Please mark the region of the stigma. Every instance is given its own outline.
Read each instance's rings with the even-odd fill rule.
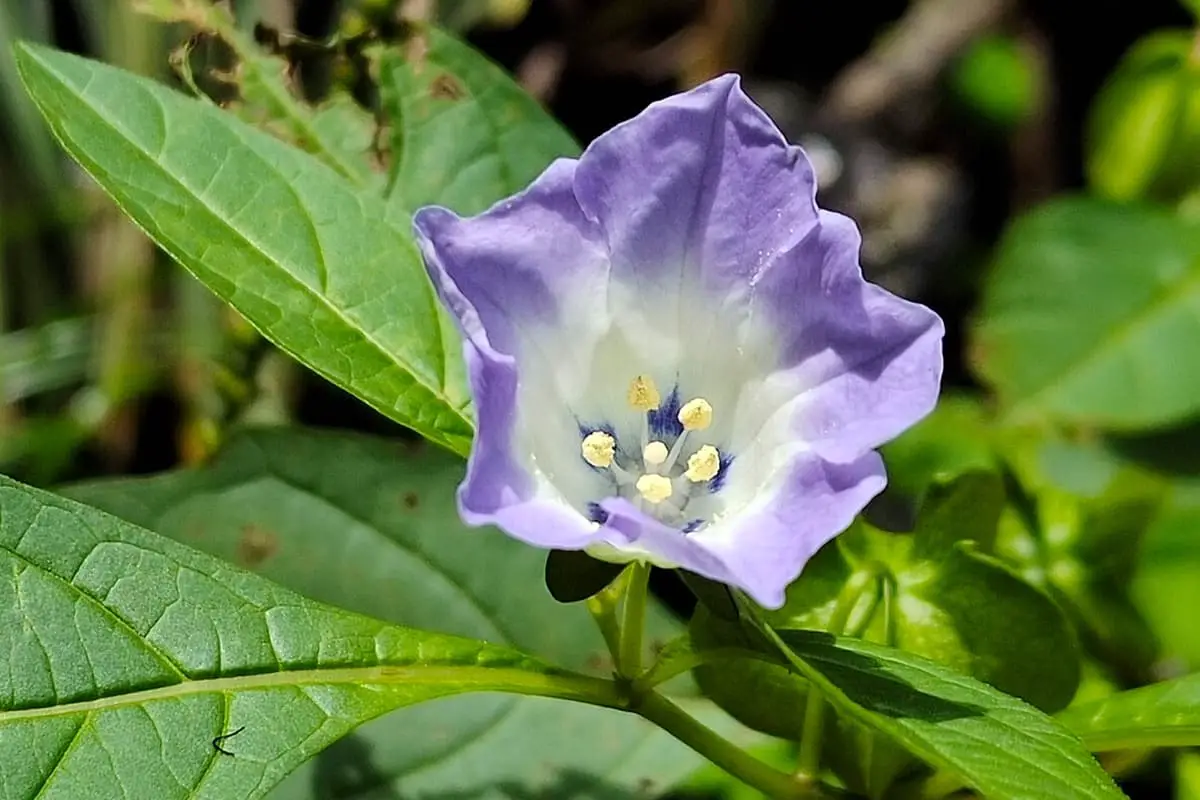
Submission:
[[[627,399],[630,406],[639,411],[650,411],[658,409],[661,404],[661,395],[653,380],[649,377],[644,375],[638,375],[631,383],[627,393]]]

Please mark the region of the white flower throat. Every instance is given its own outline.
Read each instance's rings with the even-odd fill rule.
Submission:
[[[722,469],[721,455],[716,447],[703,442],[684,459],[685,448],[695,445],[698,433],[709,428],[713,418],[713,407],[702,396],[691,399],[678,408],[677,420],[682,429],[671,444],[650,437],[650,416],[663,408],[662,396],[651,378],[639,374],[630,384],[627,395],[628,405],[642,416],[640,458],[620,446],[613,434],[605,430],[593,430],[582,436],[581,456],[592,467],[610,472],[620,495],[634,500],[638,507],[668,524],[681,525],[687,522],[686,508],[694,492],[701,486],[705,490]]]

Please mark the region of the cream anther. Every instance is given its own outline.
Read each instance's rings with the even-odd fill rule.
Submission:
[[[648,411],[658,409],[661,403],[661,396],[653,380],[646,375],[639,375],[631,383],[627,395],[628,403],[635,409],[641,411]]]
[[[644,499],[651,503],[657,504],[669,498],[673,492],[672,481],[665,476],[654,474],[645,474],[638,478],[636,485],[637,490]]]
[[[584,460],[591,465],[600,468],[606,468],[613,464],[615,453],[615,440],[613,436],[602,431],[594,431],[585,436],[581,444],[581,450]]]
[[[668,457],[669,451],[666,445],[660,441],[650,441],[643,449],[643,459],[647,466],[657,466],[663,463]]]
[[[708,481],[715,477],[720,467],[720,459],[718,450],[710,445],[704,445],[695,453],[688,458],[685,475],[689,481],[696,482],[703,482]]]
[[[713,416],[713,408],[705,398],[694,398],[683,405],[678,414],[678,418],[685,430],[702,430],[707,428],[711,425]]]

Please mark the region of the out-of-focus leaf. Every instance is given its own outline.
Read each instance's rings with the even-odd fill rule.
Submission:
[[[1194,31],[1179,29],[1154,32],[1136,43],[1118,65],[1095,100],[1088,127],[1086,166],[1091,183],[1100,195],[1119,200],[1149,198],[1172,203],[1193,194],[1200,184],[1200,71],[1193,55]]]
[[[377,52],[382,107],[392,126],[392,169],[389,178],[390,202],[408,211],[432,203],[450,208],[461,214],[474,214],[523,188],[557,157],[578,155],[578,146],[568,133],[501,69],[467,45],[432,27],[415,34],[404,50],[390,48]]]
[[[36,394],[77,384],[87,376],[92,352],[93,320],[85,318],[60,320],[35,329],[26,329],[0,334],[0,401],[11,403]]]
[[[1110,76],[1094,102],[1088,122],[1086,168],[1090,183],[1100,195],[1116,200],[1130,200],[1146,197],[1167,167],[1187,104],[1190,86],[1186,64],[1191,46],[1191,33],[1181,30],[1157,32],[1143,39],[1134,46]]]
[[[1038,101],[1038,76],[1018,41],[1010,36],[994,35],[979,38],[962,54],[951,73],[951,85],[961,102],[988,122],[1004,128],[1017,126],[1033,112]]]
[[[161,246],[288,353],[390,417],[458,453],[467,452],[472,429],[458,363],[448,357],[440,311],[409,230],[388,224],[381,202],[355,192],[327,167],[203,102],[191,100],[150,81],[65,53],[24,45],[17,49],[25,84],[63,145]]]
[[[1175,758],[1175,779],[1176,783],[1174,800],[1200,800],[1200,754],[1192,751],[1184,751],[1178,753]]]
[[[1143,539],[1162,502],[1163,483],[1144,471],[1123,463],[1099,442],[1078,443],[1033,437],[1006,453],[1024,488],[1002,517],[995,553],[1031,582],[1049,591],[1073,619],[1087,648],[1129,681],[1145,680],[1157,649],[1152,633],[1130,598],[1130,584]]]
[[[1125,749],[1160,747],[1200,746],[1200,673],[1115,694],[1097,701],[1074,706],[1058,715],[1058,721],[1079,736],[1090,749],[1096,752]]]
[[[1188,669],[1200,669],[1200,632],[1195,611],[1200,605],[1200,530],[1200,483],[1194,480],[1179,482],[1172,490],[1160,513],[1146,534],[1138,555],[1132,589],[1134,599],[1162,646],[1164,658]]]
[[[603,675],[612,672],[606,649],[585,608],[553,602],[543,585],[544,552],[521,544],[492,529],[468,529],[456,518],[454,488],[463,475],[463,463],[449,454],[356,436],[266,429],[236,436],[210,467],[145,479],[107,481],[72,487],[69,494],[257,571],[309,596],[396,622],[510,644],[566,666]],[[700,764],[700,757],[649,724],[628,715],[538,699],[509,696],[470,696],[412,709],[372,722],[298,770],[272,795],[280,800],[335,800],[391,792],[410,795],[594,797],[597,792],[663,791]],[[651,648],[665,641],[679,629],[657,605],[648,624]],[[682,697],[681,702],[724,731],[749,739],[707,703]]]
[[[988,280],[974,335],[971,360],[982,377],[996,390],[1004,418],[1011,423],[1034,419],[1129,430],[1165,424],[1200,411],[1200,349],[1190,345],[1200,334],[1200,319],[1194,311],[1200,303],[1200,227],[1148,207],[1121,206],[1093,200],[1067,199],[1048,204],[1018,220],[1004,238]]]
[[[5,794],[8,798],[109,797],[154,800],[260,797],[301,762],[359,724],[392,709],[464,692],[508,691],[564,697],[603,696],[604,683],[551,668],[515,650],[472,640],[402,628],[313,602],[261,579],[94,509],[0,478],[0,641],[7,667],[0,679],[0,756]]]
[[[45,133],[45,127],[23,91],[14,56],[13,44],[21,38],[41,39],[44,32],[26,16],[38,9],[35,3],[28,8],[22,3],[4,0],[0,5],[0,119],[22,167],[28,174],[27,188],[42,191],[53,191],[63,178],[52,145]]]
[[[915,426],[881,448],[888,470],[889,486],[913,497],[919,497],[935,478],[948,478],[971,469],[995,469],[998,465],[992,441],[993,433],[985,412],[978,400],[968,395],[944,393],[933,412]]]

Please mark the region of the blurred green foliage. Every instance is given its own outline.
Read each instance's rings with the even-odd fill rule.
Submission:
[[[40,483],[130,468],[151,433],[180,465],[206,468],[137,482],[75,486],[75,496],[252,568],[303,592],[397,621],[504,639],[595,672],[595,644],[570,623],[545,623],[498,586],[474,587],[506,559],[540,590],[540,560],[505,539],[487,539],[464,562],[440,556],[456,474],[451,457],[350,440],[321,451],[303,434],[249,439],[239,428],[296,419],[298,372],[286,351],[382,413],[462,455],[468,447],[472,420],[454,330],[428,293],[406,230],[411,210],[432,201],[469,214],[522,187],[553,157],[577,153],[579,144],[503,71],[454,37],[431,28],[416,60],[387,0],[347,2],[328,42],[253,29],[266,4],[241,0],[232,16],[197,0],[153,0],[142,15],[124,3],[74,3],[85,44],[97,59],[194,93],[269,134],[250,136],[214,120],[219,114],[152,83],[88,94],[98,69],[65,59],[24,74],[72,154],[96,172],[136,225],[63,158],[22,88],[11,43],[50,41],[54,23],[42,3],[0,0],[0,470]],[[979,301],[963,315],[971,380],[953,388],[924,422],[884,448],[893,493],[916,520],[910,536],[861,522],[817,556],[772,620],[781,631],[827,630],[856,574],[871,577],[838,631],[914,653],[1020,697],[1067,720],[1126,751],[1141,745],[1102,728],[1103,714],[1124,713],[1120,691],[1200,668],[1200,437],[1200,50],[1194,30],[1164,30],[1135,42],[1094,99],[1082,138],[1087,188],[1013,214],[979,277]],[[1007,136],[1017,136],[1046,103],[1046,89],[1022,39],[1003,31],[974,39],[948,70],[946,86],[955,100]],[[697,669],[700,686],[740,721],[780,737],[800,738],[810,697],[808,681],[779,664],[736,662]],[[830,715],[826,742],[840,783],[872,797],[936,796],[960,787],[922,768],[891,738]],[[375,780],[391,784],[425,766],[424,786],[440,790],[466,784],[455,750],[433,757],[402,735],[405,716],[366,728],[363,741],[387,755]],[[649,738],[657,758],[622,765],[620,747],[573,749],[568,767],[607,776],[620,791],[662,792],[696,761]],[[446,729],[457,742],[490,725],[545,725],[548,741],[577,723],[573,712],[519,703],[498,723],[484,707],[463,703]],[[474,763],[476,781],[541,787],[537,754],[496,748]],[[447,26],[510,25],[529,10],[520,0],[465,0],[440,6]],[[141,163],[158,123],[136,113],[150,98],[190,137],[178,163]],[[209,192],[213,166],[190,158],[213,142],[240,154],[245,185]],[[1177,798],[1200,797],[1197,759],[1185,752],[1173,761]],[[738,798],[742,789],[708,768],[683,788]],[[359,561],[325,569],[343,553],[321,537],[332,528],[359,542]],[[793,763],[794,745],[748,738],[769,762]],[[711,644],[719,626],[703,608],[692,624],[697,644]],[[145,406],[167,396],[179,417],[156,423]],[[280,791],[307,797],[318,761]],[[322,345],[317,330],[356,352],[353,365]],[[1163,770],[1162,761],[1126,758],[1127,772]],[[88,125],[65,121],[85,99],[94,118]],[[204,282],[173,266],[143,230]],[[349,234],[337,212],[363,208]],[[1137,713],[1166,715],[1161,695]],[[240,235],[247,247],[209,251]],[[566,628],[567,640],[541,640]]]

